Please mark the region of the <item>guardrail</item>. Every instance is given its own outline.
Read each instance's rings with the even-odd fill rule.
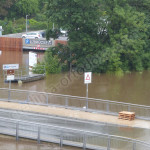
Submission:
[[[25,121],[21,121],[13,119],[8,119],[0,117],[0,133],[13,136],[17,136],[16,137],[17,142],[21,137],[26,138],[33,139],[38,141],[39,144],[41,140],[42,141],[51,142],[60,144],[61,148],[64,145],[79,147],[83,148],[85,150],[87,147],[87,149],[106,150],[142,150],[140,149],[149,150],[150,148],[150,144],[147,143],[142,141],[136,140],[130,138],[126,138],[124,137],[111,135],[92,132],[63,127],[56,126],[38,123],[36,123]]]
[[[136,104],[126,103],[114,101],[104,100],[100,99],[88,98],[88,100],[84,97],[73,96],[67,95],[58,94],[42,92],[33,91],[21,90],[14,89],[0,88],[0,100],[3,101],[8,101],[20,103],[24,103],[40,105],[53,105],[53,106],[69,108],[74,109],[92,112],[102,112],[108,114],[114,115],[118,115],[118,112],[123,111],[128,111],[135,112],[137,118],[148,120],[150,120],[150,106],[140,105]],[[84,106],[88,106],[89,107],[87,108]]]

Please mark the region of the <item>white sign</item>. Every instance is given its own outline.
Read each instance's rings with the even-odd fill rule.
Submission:
[[[37,54],[33,52],[29,52],[29,67],[32,67],[36,65],[37,63]]]
[[[3,70],[10,70],[19,69],[19,64],[4,64],[3,66]]]
[[[7,79],[8,81],[13,80],[14,80],[14,75],[7,75]]]
[[[84,83],[87,84],[91,83],[92,79],[92,72],[85,72],[84,75]]]

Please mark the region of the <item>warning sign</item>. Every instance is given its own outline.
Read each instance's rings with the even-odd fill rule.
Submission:
[[[85,72],[84,75],[84,83],[87,84],[91,83],[92,79],[92,72]]]

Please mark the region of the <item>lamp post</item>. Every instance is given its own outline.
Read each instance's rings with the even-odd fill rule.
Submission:
[[[27,31],[27,19],[28,15],[26,15],[26,33]]]

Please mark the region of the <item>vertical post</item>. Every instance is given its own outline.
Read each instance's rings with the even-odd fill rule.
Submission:
[[[64,146],[63,145],[63,133],[61,133],[60,140],[60,147]]]
[[[83,150],[86,150],[86,136],[84,132],[83,137]]]
[[[30,101],[29,96],[29,91],[27,94],[27,102],[29,102]]]
[[[88,82],[86,85],[86,109],[88,109]]]
[[[91,83],[92,79],[92,72],[85,72],[84,75],[84,82],[86,85],[86,109],[88,109],[88,84]]]
[[[9,87],[8,96],[8,100],[10,100],[11,94],[11,79],[9,82]]]
[[[65,108],[68,108],[68,97],[66,97],[65,102]]]
[[[130,105],[128,105],[128,110],[130,113],[131,110]]]
[[[40,129],[41,129],[39,125],[38,127],[38,135],[37,140],[40,145]]]
[[[136,150],[136,142],[133,142],[133,150]]]
[[[109,112],[109,102],[107,102],[106,107],[106,111]]]
[[[26,15],[26,33],[27,31],[27,19],[28,15]]]
[[[46,94],[46,102],[48,106],[48,94]]]
[[[9,80],[9,89],[11,89],[11,80]]]
[[[19,122],[17,122],[16,127],[16,141],[20,140],[19,139]]]
[[[110,150],[110,140],[111,140],[109,135],[108,137],[107,146],[107,150]]]

